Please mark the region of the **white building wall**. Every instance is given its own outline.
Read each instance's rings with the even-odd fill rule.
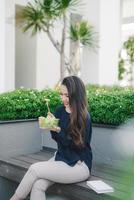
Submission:
[[[36,88],[36,68],[37,50],[37,38],[36,36],[32,37],[27,33],[24,34],[20,29],[16,27],[16,47],[15,45],[16,52],[15,61],[16,59],[15,67],[16,65],[15,74],[16,79],[15,82],[15,88],[21,88],[19,87],[30,88]]]
[[[123,16],[124,18],[134,16],[134,0],[123,0]]]
[[[110,2],[106,0],[101,0],[100,11],[100,45],[99,43],[100,48],[99,65],[99,83],[102,84],[110,84],[108,85],[117,84],[118,82],[118,59],[121,46],[121,14],[120,16],[121,11],[121,7],[120,0],[111,0]]]
[[[96,32],[98,33],[99,37],[99,41],[98,45],[99,47],[96,53],[84,49],[83,62],[82,77],[86,83],[94,83],[103,85],[104,84],[108,85],[117,84],[118,78],[118,55],[120,50],[121,40],[121,7],[120,0],[109,0],[111,1],[103,0],[86,0],[86,3],[88,11],[85,12],[85,19],[88,19],[89,23],[94,26]]]
[[[15,11],[14,2],[9,0],[1,0],[0,11],[0,31],[1,45],[0,49],[1,53],[1,61],[0,84],[0,92],[9,91],[14,89],[15,81],[14,73],[14,69],[15,65],[14,64],[15,50],[14,45],[15,41],[14,36],[15,29],[14,24],[14,17]]]
[[[82,63],[81,76],[85,83],[92,83],[94,84],[99,82],[99,53],[100,53],[99,49],[96,49],[96,51],[85,49],[83,51],[83,58]],[[85,0],[86,7],[84,8],[85,10],[83,19],[88,20],[89,24],[90,24],[93,26],[96,33],[96,39],[98,40],[100,26],[99,22],[100,24],[99,16],[100,18],[100,1],[96,0]]]
[[[3,1],[5,0],[1,1],[0,10],[0,36],[1,40],[0,55],[0,92],[4,92],[5,88],[5,25],[6,27],[5,22],[5,1]]]
[[[23,33],[23,32],[20,28],[16,26],[15,29],[16,29],[15,36],[16,43],[15,46],[16,51],[15,60],[15,78],[16,76],[15,84],[15,88],[21,88],[19,87],[30,88],[36,88],[36,72],[37,48],[37,36],[31,37],[31,33]],[[15,0],[15,4],[16,10],[17,11],[25,6],[26,6],[29,1],[27,0]]]
[[[14,1],[6,0],[6,21],[5,38],[6,38],[5,49],[6,54],[5,55],[5,89],[8,91],[13,90],[15,87],[15,72],[14,74],[15,68],[15,8]]]
[[[55,48],[50,41],[46,33],[42,32],[38,35],[37,42],[37,61],[36,66],[37,64],[36,73],[36,87],[39,89],[43,89],[47,87],[54,87],[60,77],[60,59],[59,54]]]

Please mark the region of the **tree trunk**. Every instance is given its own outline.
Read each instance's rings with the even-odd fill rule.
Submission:
[[[67,21],[66,20],[66,16],[64,13],[63,18],[63,28],[62,32],[61,47],[60,62],[60,78],[63,79],[65,75],[66,68],[65,65],[65,46],[66,32]]]
[[[71,51],[70,63],[72,68],[71,73],[71,74],[78,75],[79,75],[81,67],[81,57],[80,46],[80,42],[78,41],[76,42],[72,42],[71,49],[72,53]]]
[[[62,33],[61,45],[58,41],[56,41],[50,31],[49,27],[47,27],[47,30],[43,29],[43,31],[47,33],[48,37],[52,43],[53,45],[60,55],[60,78],[57,83],[56,86],[57,87],[60,83],[63,78],[64,78],[66,70],[69,73],[67,74],[71,74],[72,70],[71,63],[70,65],[70,60],[66,57],[65,52],[65,46],[66,32],[66,28],[67,24],[66,26],[67,21],[66,20],[66,16],[64,15],[63,21],[64,23]]]
[[[61,48],[59,42],[55,41],[54,37],[52,36],[49,29],[48,28],[46,32],[48,36],[48,37],[52,43],[53,45],[60,54],[61,54]],[[44,30],[44,32],[45,32],[45,31]]]
[[[57,41],[55,40],[51,33],[49,29],[49,26],[46,31],[44,28],[43,31],[47,33],[48,37],[52,43],[53,45],[60,55],[60,78],[57,84],[56,84],[57,86],[60,82],[62,78],[63,80],[63,78],[65,74],[66,69],[68,72],[68,74],[71,74],[72,68],[70,62],[70,61],[66,56],[64,50],[64,45],[65,45],[63,41],[62,49],[63,49],[61,52],[61,44]],[[63,32],[64,37],[63,38],[65,42],[65,40],[66,35],[65,33],[65,36]],[[66,26],[64,30],[65,32],[66,33]],[[66,18],[65,20],[65,27],[66,25]]]

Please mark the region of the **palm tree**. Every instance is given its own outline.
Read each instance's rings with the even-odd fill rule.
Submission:
[[[125,77],[131,87],[132,86],[134,85],[134,37],[133,35],[131,36],[123,43],[123,48],[122,46],[121,52],[119,56],[119,66],[118,64],[119,70],[119,80],[123,80]],[[123,55],[122,57],[122,52],[125,52],[126,55],[124,59],[124,57]]]
[[[28,31],[29,29],[32,30],[32,35],[34,35],[41,31],[45,31],[43,32],[46,33],[53,45],[56,49],[60,55],[60,79],[63,79],[67,70],[69,74],[72,73],[76,73],[75,71],[76,65],[71,65],[72,61],[72,60],[76,58],[76,56],[74,56],[75,52],[72,54],[71,59],[65,55],[65,51],[66,41],[67,37],[68,29],[68,19],[71,12],[76,12],[77,8],[77,7],[81,5],[82,0],[33,0],[33,4],[29,2],[21,11],[22,12],[17,13],[17,22],[24,32]],[[93,28],[85,21],[78,24],[80,25],[76,24],[70,26],[70,36],[71,40],[78,44],[78,47],[81,43],[84,46],[88,46],[93,47],[94,41],[93,32]],[[52,34],[55,27],[55,22],[59,19],[62,23],[61,38],[62,39],[58,40],[54,38],[54,34]]]
[[[82,21],[76,22],[72,24],[71,23],[70,30],[70,38],[73,44],[73,48],[74,47],[71,54],[70,61],[72,68],[72,73],[77,75],[79,72],[81,68],[81,51],[82,47],[93,48],[97,47],[94,35],[95,33],[92,26],[88,24],[88,22],[84,20]]]
[[[126,49],[129,65],[129,72],[128,72],[130,76],[129,81],[131,86],[133,86],[134,84],[134,36],[130,36],[127,41],[124,42],[124,46],[123,44],[125,51]]]

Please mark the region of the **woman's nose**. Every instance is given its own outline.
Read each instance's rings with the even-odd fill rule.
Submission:
[[[62,96],[62,100],[65,101],[66,99],[66,97],[64,96]]]

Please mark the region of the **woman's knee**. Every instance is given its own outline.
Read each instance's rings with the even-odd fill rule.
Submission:
[[[32,189],[37,190],[41,190],[46,191],[48,187],[48,185],[47,180],[43,179],[39,179],[35,181],[33,185]]]
[[[29,170],[32,171],[36,172],[38,168],[38,163],[33,163],[35,164],[30,165]]]

